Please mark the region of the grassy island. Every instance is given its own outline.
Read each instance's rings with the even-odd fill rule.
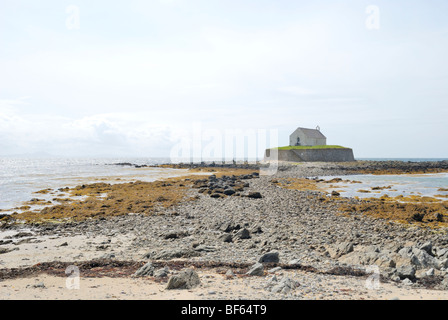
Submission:
[[[283,150],[298,150],[317,149],[347,149],[346,147],[335,145],[321,145],[317,146],[287,146],[275,148],[272,149]]]

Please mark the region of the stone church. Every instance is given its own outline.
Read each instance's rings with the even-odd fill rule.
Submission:
[[[326,138],[321,132],[319,127],[312,129],[298,127],[290,136],[290,146],[311,146],[326,145]]]

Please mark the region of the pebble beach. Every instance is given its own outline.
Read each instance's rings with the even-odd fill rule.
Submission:
[[[51,206],[44,211],[0,216],[0,299],[255,299],[319,300],[324,299],[362,300],[390,299],[448,299],[448,227],[444,225],[448,218],[444,203],[414,203],[402,210],[404,216],[390,217],[373,213],[381,203],[369,202],[370,211],[366,209],[366,200],[340,197],[337,192],[323,191],[316,186],[316,177],[342,177],[349,180],[353,174],[419,174],[448,172],[448,162],[376,162],[362,161],[351,163],[323,163],[281,164],[273,175],[263,175],[256,166],[213,167],[207,166],[181,167],[189,171],[183,176],[152,182],[120,185],[116,188],[105,185],[86,185],[72,189],[87,198]],[[67,281],[74,279],[67,271],[69,266],[76,266],[78,285],[75,289],[68,288]],[[420,210],[418,216],[406,214],[411,209]],[[140,192],[135,199],[128,194]],[[141,203],[147,197],[152,204]],[[103,195],[95,199],[94,192]]]

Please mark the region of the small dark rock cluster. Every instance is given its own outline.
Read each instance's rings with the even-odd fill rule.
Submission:
[[[228,176],[222,176],[221,178],[217,178],[216,175],[210,175],[207,179],[203,179],[195,180],[193,188],[197,188],[199,193],[206,194],[213,198],[224,198],[228,196],[236,196],[252,198],[257,199],[262,198],[261,192],[249,192],[248,194],[244,194],[244,191],[250,186],[247,180],[258,178],[259,176],[258,172],[253,172],[255,173],[245,175],[235,176],[236,175]]]

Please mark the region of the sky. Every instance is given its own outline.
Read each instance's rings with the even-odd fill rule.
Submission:
[[[173,150],[199,132],[201,139],[212,131],[217,136],[226,132],[260,132],[268,136],[269,146],[281,146],[289,144],[289,135],[298,127],[314,128],[318,125],[330,144],[351,147],[356,158],[407,157],[447,158],[448,118],[448,19],[448,2],[444,0],[316,0],[310,1],[284,0],[131,0],[123,2],[75,0],[50,0],[38,2],[31,0],[1,0],[0,5],[0,156],[27,154],[43,154],[72,157],[112,156],[147,157],[165,157],[173,154]]]

